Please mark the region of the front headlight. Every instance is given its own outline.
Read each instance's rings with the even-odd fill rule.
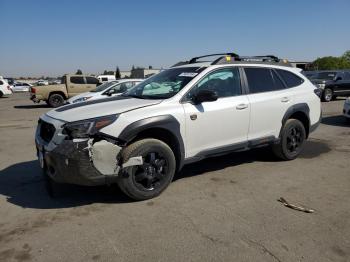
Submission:
[[[89,99],[93,97],[91,96],[89,97],[82,97],[75,100],[72,102],[74,103],[87,101]]]
[[[118,115],[108,115],[110,116],[105,116],[97,118],[90,119],[67,123],[63,126],[63,130],[62,133],[67,135],[71,138],[87,138],[92,135],[96,134],[99,130],[111,124],[116,121]]]

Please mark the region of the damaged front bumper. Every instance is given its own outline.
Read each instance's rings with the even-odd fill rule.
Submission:
[[[101,144],[98,141],[96,148],[90,140],[83,141],[63,140],[61,144],[57,145],[52,151],[45,151],[45,145],[43,148],[38,142],[37,145],[38,155],[43,154],[44,167],[47,174],[56,182],[90,186],[101,185],[115,183],[120,169],[117,163],[117,157],[122,147],[120,147],[108,142]]]
[[[39,121],[35,137],[35,141],[38,157],[41,165],[47,174],[55,181],[61,183],[67,183],[92,186],[108,184],[116,182],[120,168],[118,157],[122,148],[111,141],[107,141],[102,138],[70,139],[62,133],[64,122],[44,115]]]

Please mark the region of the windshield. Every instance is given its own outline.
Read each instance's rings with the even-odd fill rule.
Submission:
[[[206,68],[200,67],[184,67],[182,68],[175,68],[166,70],[161,72],[142,82],[133,88],[123,94],[123,96],[129,96],[144,99],[164,99],[172,97],[176,94],[183,88],[195,77]]]
[[[331,80],[335,78],[336,74],[336,72],[321,72],[319,73],[318,73],[312,76],[312,79],[318,79]]]
[[[102,84],[95,89],[90,91],[91,92],[101,92],[110,87],[118,83],[115,81],[111,82],[107,82]]]

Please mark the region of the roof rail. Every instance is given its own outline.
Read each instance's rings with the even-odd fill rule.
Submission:
[[[195,57],[192,58],[188,61],[181,61],[171,67],[173,67],[182,65],[187,64],[192,64],[200,62],[201,61],[197,61],[197,60],[202,58],[216,56],[221,56],[215,60],[211,63],[211,65],[222,64],[226,64],[238,62],[264,63],[275,63],[280,64],[286,66],[291,66],[291,65],[288,61],[288,60],[278,58],[278,57],[273,55],[253,56],[239,56],[238,54],[234,53],[219,53],[215,54],[212,54]]]
[[[213,54],[205,55],[197,57],[194,57],[189,60],[189,64],[196,63],[198,59],[204,58],[206,57],[219,56],[223,56],[227,57],[227,56],[235,58],[238,58],[239,56],[238,54],[232,53],[216,53],[218,54]]]

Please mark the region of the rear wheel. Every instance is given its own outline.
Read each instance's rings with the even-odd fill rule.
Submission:
[[[63,96],[60,94],[51,94],[49,98],[48,103],[50,106],[55,108],[63,105],[65,100]]]
[[[122,158],[124,163],[133,157],[142,156],[143,161],[142,165],[127,167],[123,169],[118,182],[120,189],[127,195],[133,199],[138,200],[146,200],[157,196],[166,189],[171,182],[175,173],[176,167],[176,163],[174,154],[170,147],[162,141],[155,139],[142,139],[128,146],[122,153]]]
[[[272,147],[274,154],[279,158],[285,160],[292,160],[298,157],[302,150],[303,145],[306,138],[306,133],[305,128],[301,121],[294,119],[288,119],[284,125],[281,132],[280,142]]]
[[[323,92],[322,99],[322,100],[326,102],[330,102],[333,98],[333,90],[329,88],[325,88]]]

